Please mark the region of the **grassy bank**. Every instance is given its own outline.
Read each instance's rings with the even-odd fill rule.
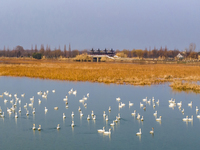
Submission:
[[[68,61],[48,60],[21,59],[4,59],[0,58],[0,76],[13,76],[28,77],[48,79],[53,79],[73,81],[86,81],[95,82],[112,83],[123,84],[142,85],[146,85],[157,84],[165,82],[172,82],[176,79],[186,80],[191,81],[196,81],[200,80],[200,67],[196,65],[174,64],[143,64],[121,63],[109,63],[75,62]]]

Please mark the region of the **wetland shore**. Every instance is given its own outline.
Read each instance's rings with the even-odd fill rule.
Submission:
[[[103,62],[99,63],[93,62],[75,62],[71,61],[59,60],[40,60],[21,58],[0,58],[0,76],[9,76],[26,77],[48,79],[64,80],[73,81],[83,81],[104,83],[108,84],[111,83],[120,84],[143,85],[147,85],[158,84],[168,82],[172,82],[171,86],[180,90],[191,90],[195,91],[195,89],[199,88],[199,85],[190,87],[190,82],[196,82],[200,80],[200,68],[199,64],[144,64],[122,63],[113,63]],[[187,86],[192,88],[187,88],[185,84],[180,84],[180,80],[187,82]],[[175,84],[178,80],[179,84]]]

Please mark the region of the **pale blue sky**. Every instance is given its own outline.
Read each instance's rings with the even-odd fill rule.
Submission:
[[[200,51],[200,0],[0,0],[0,49],[3,49],[4,45],[12,49],[14,46],[21,45],[26,49],[30,49],[32,44],[33,45],[37,44],[39,49],[41,44],[50,45],[52,49],[59,46],[63,49],[64,45],[71,43],[71,48],[81,50],[85,49],[98,48],[102,49],[109,48],[117,49],[121,50],[126,49],[132,50],[133,48],[138,49],[153,48],[154,46],[158,48],[167,46],[170,49],[175,49],[184,50],[191,42],[196,43],[196,51]]]

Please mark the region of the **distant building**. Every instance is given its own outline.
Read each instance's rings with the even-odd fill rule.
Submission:
[[[89,54],[92,55],[106,55],[110,57],[113,57],[115,55],[115,51],[113,49],[109,50],[106,49],[104,50],[97,49],[97,50],[92,49],[92,51],[91,49]]]
[[[99,50],[101,49],[96,50],[92,49],[92,51],[91,49],[89,55],[92,57],[92,61],[95,62],[100,62],[102,57],[112,58],[111,59],[115,56],[115,51],[113,49],[109,50],[105,49],[106,50]]]
[[[178,60],[180,60],[184,59],[184,56],[180,53],[176,56]]]

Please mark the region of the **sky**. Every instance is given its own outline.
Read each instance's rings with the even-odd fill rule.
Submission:
[[[158,50],[162,46],[172,50],[175,49],[182,51],[186,48],[189,48],[190,43],[196,43],[196,51],[200,51],[200,0],[0,0],[0,49],[3,49],[4,47],[12,49],[18,45],[22,46],[26,49],[31,49],[31,45],[39,47],[40,49],[41,44],[45,45],[50,45],[51,49],[60,47],[63,51],[65,43],[68,49],[69,42],[72,49],[84,50],[85,49],[99,49],[111,48],[120,50],[127,49],[147,49],[156,47]]]

